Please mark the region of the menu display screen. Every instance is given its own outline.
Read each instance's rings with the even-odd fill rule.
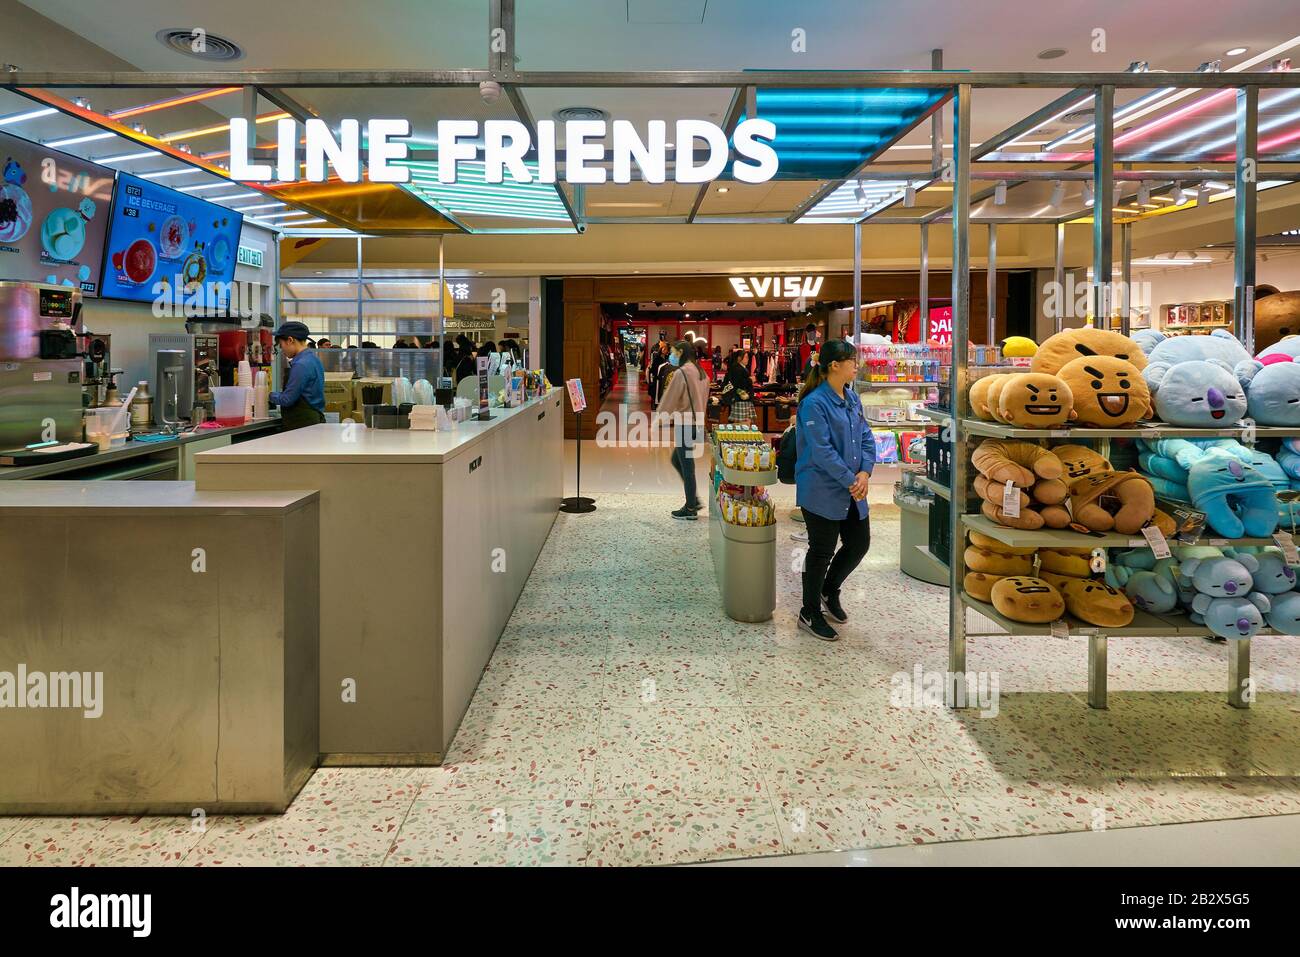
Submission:
[[[0,133],[0,157],[4,157],[0,186],[0,279],[47,283],[76,287],[89,296],[97,294],[114,180],[113,170],[5,133]]]
[[[118,175],[103,271],[102,296],[133,301],[154,301],[161,297],[170,299],[202,293],[209,300],[216,283],[229,284],[234,278],[243,214],[127,174]]]

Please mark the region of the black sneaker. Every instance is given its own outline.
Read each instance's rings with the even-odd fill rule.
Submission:
[[[696,512],[685,506],[670,513],[674,519],[692,521],[699,520]]]
[[[822,606],[826,614],[831,620],[842,624],[847,622],[847,616],[840,603],[838,595],[832,596],[828,594],[822,594]]]
[[[838,636],[835,630],[826,622],[825,618],[819,611],[810,616],[801,610],[798,625],[799,629],[807,632],[822,640],[829,641],[838,641]]]
[[[690,511],[696,513],[700,512],[704,507],[703,503],[699,502],[693,505],[688,505],[684,506],[685,509]]]

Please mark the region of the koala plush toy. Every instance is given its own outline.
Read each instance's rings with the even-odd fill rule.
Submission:
[[[1191,621],[1206,625],[1215,636],[1227,639],[1253,638],[1264,626],[1264,615],[1271,611],[1272,605],[1268,595],[1254,590],[1253,574],[1261,568],[1254,555],[1239,554],[1234,557],[1225,556],[1206,559],[1190,559],[1182,563],[1180,575],[1184,583],[1189,581],[1195,591],[1191,606]]]

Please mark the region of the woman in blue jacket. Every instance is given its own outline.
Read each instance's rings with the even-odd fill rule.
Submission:
[[[808,544],[802,580],[803,592],[799,628],[830,642],[839,637],[825,617],[842,624],[848,620],[838,597],[845,581],[869,550],[870,532],[867,496],[869,478],[875,462],[875,440],[852,385],[858,366],[856,349],[844,340],[830,340],[823,347],[800,391],[795,431],[797,454],[796,469],[797,503],[805,515]]]

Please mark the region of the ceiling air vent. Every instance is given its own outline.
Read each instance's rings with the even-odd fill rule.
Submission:
[[[234,42],[220,36],[197,29],[184,28],[182,29],[164,29],[155,34],[158,41],[173,51],[202,60],[224,62],[238,60],[244,56],[244,51]]]
[[[585,106],[571,106],[556,110],[553,114],[554,119],[560,122],[573,121],[600,121],[607,120],[609,116],[607,112],[598,108]]]

